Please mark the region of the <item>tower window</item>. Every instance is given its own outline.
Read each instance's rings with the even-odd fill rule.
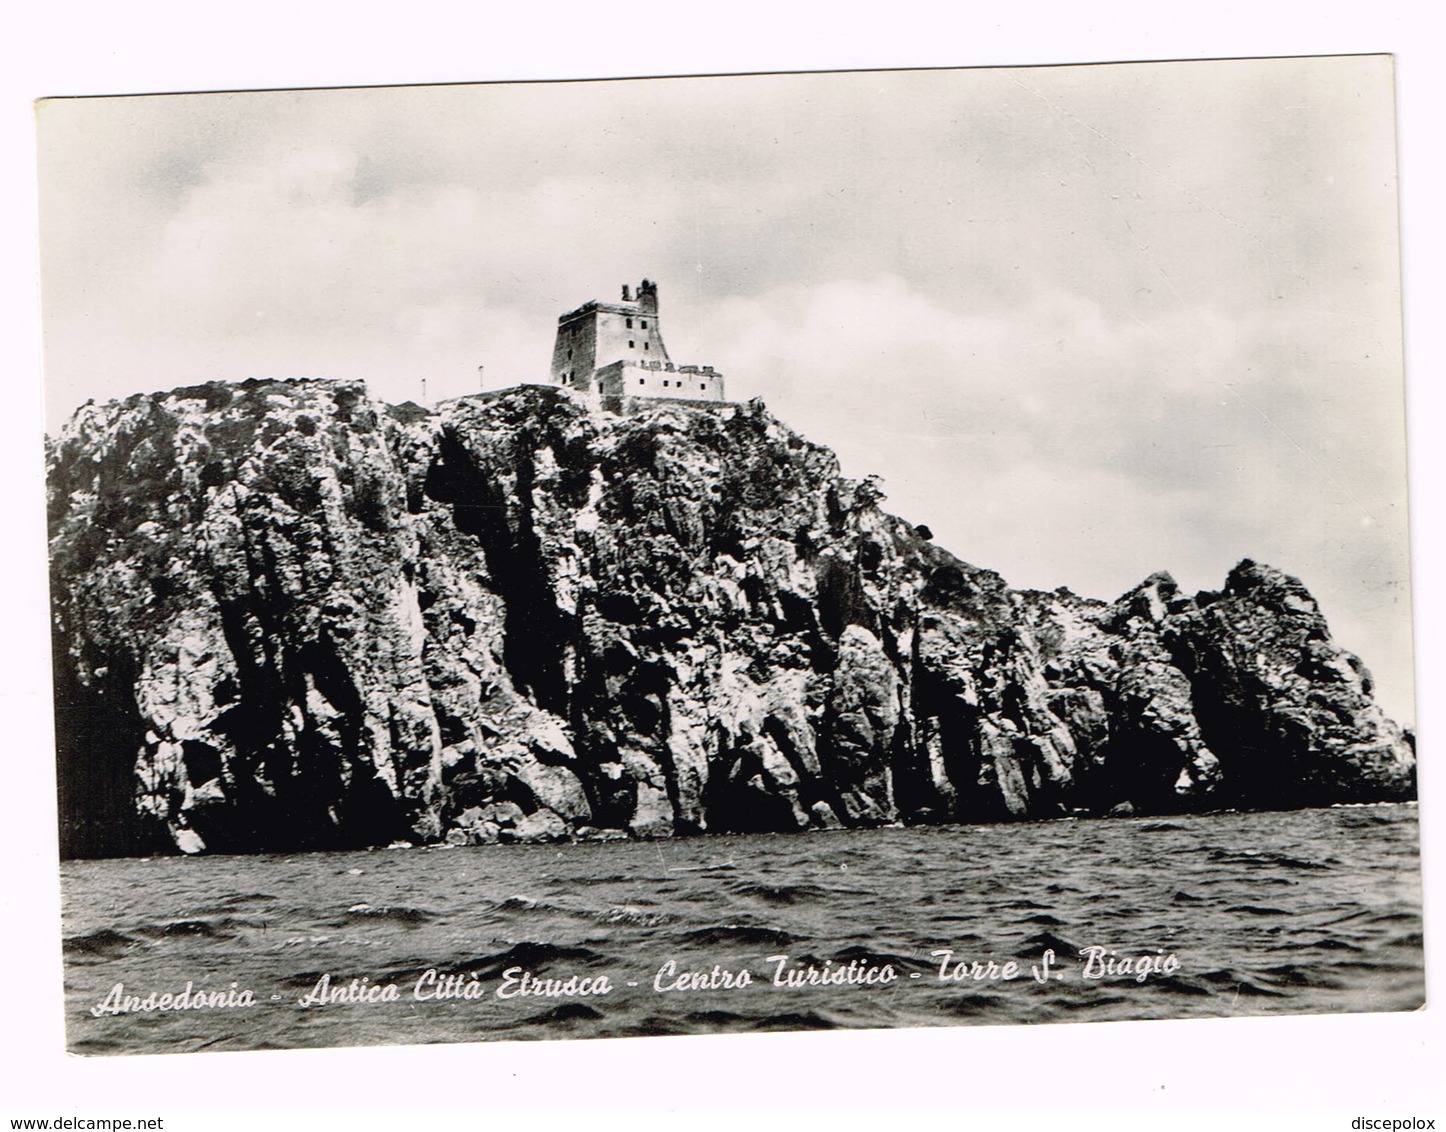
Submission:
[[[644,346],[645,347],[643,347],[645,351],[649,350],[650,346],[650,344],[646,341],[645,340]]]
[[[647,329],[649,324],[647,320],[641,320],[641,328]]]
[[[639,384],[641,385],[645,385],[645,378],[640,377],[639,380]]]
[[[700,391],[706,391],[706,384],[700,383]]]
[[[634,340],[629,340],[628,343],[629,348],[634,348],[635,344]]]
[[[668,387],[670,383],[666,379],[662,382],[664,387]]]
[[[633,329],[633,322],[632,318],[626,318],[626,328]]]

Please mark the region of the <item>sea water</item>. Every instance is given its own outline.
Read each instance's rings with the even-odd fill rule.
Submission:
[[[621,1036],[787,1029],[991,1024],[1416,1009],[1425,999],[1416,806],[1382,805],[1303,811],[693,838],[688,840],[71,861],[62,865],[67,1030],[72,1050],[91,1054]]]

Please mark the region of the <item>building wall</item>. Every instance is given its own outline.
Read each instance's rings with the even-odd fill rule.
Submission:
[[[585,389],[590,387],[592,375],[597,366],[596,339],[592,314],[585,307],[561,317],[555,342],[551,373],[554,383]]]
[[[655,397],[691,400],[725,401],[723,375],[707,367],[683,366],[678,368],[667,362],[653,369],[650,363],[623,361],[605,367],[597,373],[597,388],[604,396]]]
[[[667,361],[668,357],[658,327],[656,314],[641,311],[636,308],[618,310],[610,306],[599,308],[596,314],[596,351],[599,368],[615,361]]]
[[[552,362],[552,378],[555,383],[584,387],[594,371],[615,361],[668,362],[669,358],[660,331],[656,312],[642,308],[637,304],[614,304],[590,303],[560,318]]]

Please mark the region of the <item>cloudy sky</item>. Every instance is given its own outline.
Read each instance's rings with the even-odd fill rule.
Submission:
[[[1318,597],[1340,641],[1364,657],[1392,714],[1413,719],[1391,64],[1384,56],[1352,58],[470,86],[48,101],[39,108],[44,312],[50,430],[81,403],[211,379],[303,375],[365,378],[377,396],[429,401],[487,388],[546,378],[557,314],[646,276],[659,282],[663,331],[674,361],[714,364],[737,400],[760,395],[785,422],[839,452],[847,475],[881,474],[891,507],[969,561],[999,570],[1012,584],[1113,597],[1160,568],[1189,589],[1217,587],[1233,563],[1248,556],[1299,575]]]

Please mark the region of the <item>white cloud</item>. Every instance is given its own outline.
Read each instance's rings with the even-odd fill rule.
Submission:
[[[1390,366],[1349,368],[1352,349],[1313,311],[1276,310],[1274,319],[1227,320],[1215,310],[1181,310],[1153,321],[1111,320],[1088,298],[1052,292],[1021,308],[955,313],[888,276],[863,281],[837,280],[813,290],[794,288],[722,304],[700,329],[726,364],[733,395],[761,394],[779,416],[838,450],[847,475],[883,472],[892,510],[931,527],[938,541],[971,561],[998,569],[1014,584],[1042,588],[1064,584],[1089,595],[1112,598],[1157,569],[1170,569],[1188,589],[1217,588],[1234,562],[1249,556],[1299,574],[1333,613],[1337,634],[1376,666],[1396,710],[1409,718],[1409,639],[1397,605],[1407,577],[1400,410]]]

